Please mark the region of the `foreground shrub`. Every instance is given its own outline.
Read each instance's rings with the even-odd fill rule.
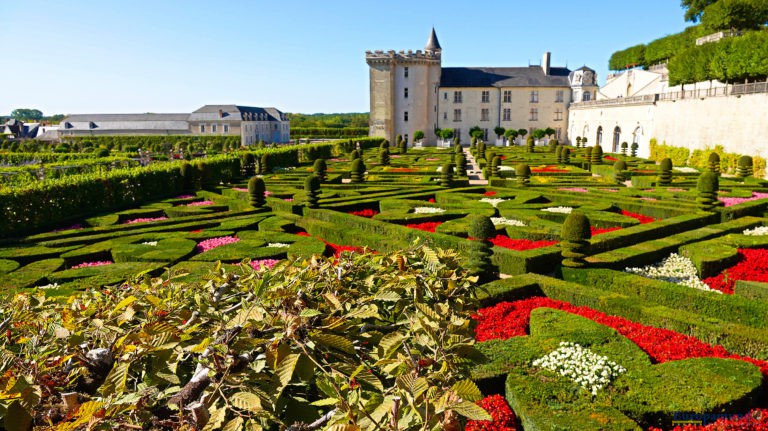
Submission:
[[[262,178],[256,177],[252,177],[248,183],[248,189],[250,200],[250,204],[255,207],[260,208],[265,205],[265,197],[266,187],[264,182]]]

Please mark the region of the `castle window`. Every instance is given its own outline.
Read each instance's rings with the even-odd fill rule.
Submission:
[[[404,77],[407,78],[409,77],[409,67],[404,67]]]
[[[564,91],[562,90],[557,90],[556,93],[556,102],[564,102]]]
[[[538,103],[539,99],[539,97],[538,90],[532,90],[530,93],[530,103]]]
[[[205,133],[205,125],[201,124],[200,127],[200,133]]]
[[[460,122],[461,120],[461,109],[454,109],[453,121],[456,122]]]
[[[503,109],[503,121],[511,121],[511,110],[510,108],[507,108]]]
[[[446,92],[444,92],[444,100],[448,100],[448,93]]]
[[[224,131],[224,133],[228,133],[229,131],[229,125],[225,124],[223,127]]]
[[[407,100],[408,96],[408,88],[406,88],[408,87],[404,88],[404,98],[406,98]]]
[[[444,112],[444,116],[443,114],[444,120],[447,120],[448,116],[447,117],[447,112]]]
[[[559,107],[555,112],[554,121],[562,121],[563,119],[563,112]]]
[[[408,111],[404,111],[404,122],[408,122]]]
[[[454,98],[453,102],[456,103],[462,103],[462,92],[460,91],[454,91]]]
[[[489,121],[489,109],[485,108],[482,108],[481,111],[481,121]]]
[[[211,126],[212,132],[212,133],[216,133],[217,131],[217,126],[218,125],[214,124]]]
[[[530,114],[529,121],[538,121],[538,109],[536,108],[531,108],[530,110]]]
[[[585,92],[583,95],[583,101],[590,101],[591,99],[591,93],[589,92]]]
[[[511,90],[505,90],[503,93],[503,103],[511,103],[512,94]]]
[[[556,131],[556,139],[561,140],[561,136],[562,128],[557,128]]]
[[[490,98],[490,92],[486,90],[484,91],[482,91],[481,98],[481,103],[488,103]]]

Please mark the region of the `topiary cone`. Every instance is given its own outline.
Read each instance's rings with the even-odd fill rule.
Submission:
[[[250,205],[259,208],[263,207],[265,204],[265,195],[266,189],[265,184],[262,178],[257,177],[253,176],[255,177],[250,178],[248,184],[248,189],[250,200]]]
[[[318,208],[319,204],[320,187],[321,183],[319,178],[314,174],[307,176],[304,182],[304,187],[307,199],[307,206],[310,208]]]
[[[660,163],[659,170],[660,168],[659,181],[659,185],[667,185],[671,184],[672,174],[671,175],[672,167],[672,162],[670,158],[664,158]]]
[[[441,171],[441,176],[440,185],[443,187],[451,187],[453,180],[453,164],[447,163],[442,166]]]
[[[717,200],[717,193],[719,189],[719,175],[712,171],[704,171],[699,177],[697,184],[698,195],[696,200],[701,210],[709,211],[719,204]]]
[[[736,171],[736,177],[743,179],[752,175],[753,173],[753,160],[751,156],[746,155],[739,158]]]
[[[363,182],[364,178],[365,167],[361,159],[356,159],[352,161],[350,172],[351,182],[354,183],[358,183]]]
[[[492,250],[493,246],[490,239],[495,237],[496,233],[495,228],[491,221],[487,216],[477,215],[471,215],[467,217],[469,222],[468,235],[471,239],[468,255],[468,261],[467,266],[471,273],[479,277],[479,282],[483,283],[496,278],[495,271],[491,262]]]
[[[561,230],[561,255],[563,256],[562,265],[568,267],[577,268],[581,268],[587,265],[585,258],[588,252],[591,236],[590,223],[588,219],[583,213],[577,211],[569,214],[564,223]]]
[[[596,144],[591,152],[591,157],[590,159],[592,164],[597,165],[598,165],[602,164],[603,158],[603,152],[602,147],[598,144]]]
[[[620,184],[627,180],[626,175],[627,165],[625,161],[619,160],[614,163],[613,168],[613,176],[616,182]]]
[[[467,165],[466,156],[462,153],[460,153],[456,155],[457,176],[463,177],[467,175],[466,169]]]
[[[707,169],[712,172],[714,172],[717,174],[721,173],[720,172],[720,157],[718,153],[714,152],[713,152],[709,154],[708,160]]]
[[[325,159],[319,158],[321,159],[316,159],[313,165],[313,173],[318,176],[321,182],[325,182],[327,179],[327,165]]]
[[[515,168],[515,175],[517,180],[519,184],[523,186],[527,186],[530,182],[531,170],[529,166],[524,163],[519,163]]]

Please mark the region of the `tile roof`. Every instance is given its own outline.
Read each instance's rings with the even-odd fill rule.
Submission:
[[[551,67],[549,75],[545,75],[541,66],[531,66],[525,67],[446,67],[442,68],[440,87],[532,87],[536,86],[551,87],[569,87],[568,76],[571,70],[561,67]]]

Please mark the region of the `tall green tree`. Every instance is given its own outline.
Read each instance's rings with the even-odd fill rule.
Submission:
[[[43,113],[39,110],[35,109],[23,108],[14,109],[11,113],[11,117],[18,120],[36,121],[40,121],[43,117]]]
[[[736,30],[757,29],[764,25],[768,19],[768,3],[764,0],[719,0],[705,8],[701,21],[703,26],[708,30],[712,32],[731,29]]]
[[[684,16],[686,21],[694,22],[698,22],[701,18],[704,11],[706,7],[711,5],[718,0],[681,0],[681,6],[686,10]]]

